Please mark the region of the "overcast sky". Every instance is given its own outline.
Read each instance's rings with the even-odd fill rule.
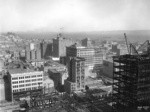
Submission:
[[[34,31],[38,30],[47,31],[58,31],[62,26],[64,29],[64,31],[93,31],[116,30],[150,30],[150,0],[0,0],[0,31]]]

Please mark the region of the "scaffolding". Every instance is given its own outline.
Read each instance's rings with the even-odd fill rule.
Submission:
[[[121,112],[131,111],[132,110],[136,110],[140,107],[146,107],[144,106],[150,107],[150,57],[145,55],[139,55],[141,56],[126,54],[128,55],[114,56],[113,59],[113,101],[114,107],[113,105],[114,110]]]

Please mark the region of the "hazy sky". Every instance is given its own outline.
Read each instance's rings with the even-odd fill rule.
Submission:
[[[64,31],[93,31],[116,30],[150,30],[150,0],[0,0],[0,31],[37,31],[35,30],[41,31],[39,30],[46,31],[59,31],[60,27],[64,27]]]

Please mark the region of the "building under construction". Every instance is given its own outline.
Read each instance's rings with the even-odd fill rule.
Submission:
[[[118,110],[120,112],[124,112],[128,111],[131,112],[134,110],[136,110],[141,107],[143,108],[146,107],[150,107],[150,56],[146,55],[134,55],[129,54],[125,55],[117,56],[113,57],[113,96],[114,110]]]

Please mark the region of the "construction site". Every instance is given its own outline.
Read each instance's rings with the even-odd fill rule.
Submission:
[[[129,54],[124,55],[116,56],[113,57],[113,97],[113,110],[116,112],[134,112],[138,110],[139,111],[143,109],[149,111],[150,107],[150,46],[149,41],[147,41],[136,50],[134,46],[131,44],[130,43],[130,48],[127,49],[129,50]],[[126,34],[125,37],[126,39]],[[127,46],[128,47],[128,43]]]

